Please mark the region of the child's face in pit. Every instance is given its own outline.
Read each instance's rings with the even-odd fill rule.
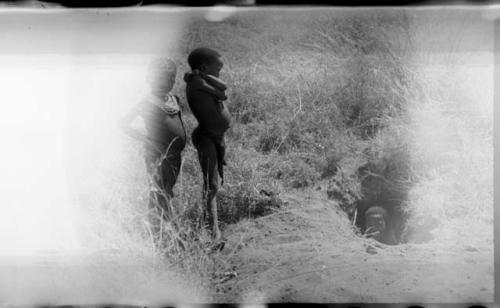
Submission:
[[[203,73],[214,76],[215,77],[219,77],[220,72],[223,66],[223,62],[220,57],[216,59],[212,62],[213,63],[203,65],[200,69]]]

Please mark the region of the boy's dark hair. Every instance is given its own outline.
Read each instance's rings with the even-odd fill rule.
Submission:
[[[203,47],[195,49],[189,54],[188,59],[188,63],[192,70],[199,69],[202,65],[206,64],[210,64],[212,63],[221,56],[218,52],[209,48]]]

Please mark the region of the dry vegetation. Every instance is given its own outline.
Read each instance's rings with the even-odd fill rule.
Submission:
[[[325,196],[336,201],[352,217],[357,204],[390,203],[398,218],[396,227],[402,243],[433,239],[437,241],[475,239],[484,234],[487,242],[492,240],[492,121],[487,109],[476,111],[474,102],[478,90],[468,86],[456,89],[455,85],[466,82],[458,71],[450,68],[431,74],[419,71],[415,64],[415,33],[426,32],[405,11],[391,11],[347,13],[291,12],[284,14],[261,11],[242,11],[218,24],[195,19],[189,22],[175,55],[180,71],[174,91],[185,101],[182,73],[188,70],[185,60],[189,51],[198,46],[213,47],[224,55],[225,65],[221,76],[230,86],[228,105],[233,116],[233,124],[227,135],[227,155],[226,182],[219,196],[220,216],[223,227],[243,219],[264,215],[285,207],[280,195],[293,189],[324,188]],[[182,172],[175,190],[176,198],[173,202],[177,220],[163,224],[162,240],[154,239],[148,226],[146,179],[140,146],[130,140],[125,160],[139,162],[124,169],[115,177],[123,179],[111,195],[120,200],[107,200],[109,213],[102,216],[120,214],[118,232],[123,232],[123,242],[142,243],[129,249],[159,256],[167,256],[172,268],[188,275],[195,275],[202,289],[213,283],[221,260],[212,259],[207,235],[200,226],[201,208],[201,176],[195,152],[189,141],[184,153]],[[193,131],[195,121],[185,104],[184,115],[187,131]],[[107,195],[94,198],[105,200]]]
[[[358,201],[381,202],[388,196],[399,198],[394,207],[399,206],[405,198],[410,185],[408,139],[403,126],[406,121],[409,102],[414,99],[414,73],[404,65],[410,57],[410,20],[404,12],[350,13],[336,15],[311,11],[307,13],[291,12],[283,15],[260,12],[242,12],[221,23],[214,24],[197,20],[191,22],[183,38],[180,55],[184,55],[197,46],[209,46],[217,49],[225,56],[226,64],[222,77],[228,82],[231,93],[228,105],[234,117],[234,123],[228,135],[228,147],[231,151],[230,158],[246,157],[236,169],[231,169],[230,174],[239,177],[248,169],[253,170],[240,189],[258,184],[276,189],[272,193],[280,193],[273,181],[285,189],[301,188],[327,182],[329,196],[339,201],[345,210],[352,214]],[[238,196],[239,191],[230,189],[228,193]],[[259,189],[253,189],[253,195],[257,198]]]

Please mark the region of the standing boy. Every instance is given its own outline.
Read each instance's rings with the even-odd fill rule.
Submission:
[[[144,142],[146,166],[151,181],[149,205],[150,209],[159,208],[163,213],[164,218],[171,219],[170,201],[173,197],[173,189],[180,171],[181,163],[181,155],[186,143],[186,134],[181,115],[178,97],[170,92],[174,86],[176,74],[176,65],[171,59],[158,59],[151,64],[148,80],[152,91],[119,122],[121,127],[129,136]],[[133,127],[133,121],[139,117],[143,119],[146,127],[146,134]],[[159,230],[159,226],[154,222],[155,231]]]
[[[186,97],[191,110],[198,122],[198,127],[192,132],[192,141],[198,152],[198,157],[203,174],[203,197],[206,204],[205,216],[208,220],[209,227],[216,242],[221,239],[221,233],[218,225],[218,221],[216,197],[219,185],[219,175],[223,179],[224,150],[225,152],[224,135],[230,125],[230,114],[222,101],[226,98],[224,94],[225,87],[217,87],[217,83],[210,82],[211,77],[218,78],[223,65],[220,53],[208,48],[199,48],[192,51],[188,57],[188,64],[193,72],[199,71],[199,73],[187,73],[185,77],[186,85]]]

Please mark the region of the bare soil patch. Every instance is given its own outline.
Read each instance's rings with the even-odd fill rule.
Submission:
[[[222,277],[213,300],[217,302],[385,302],[488,302],[493,300],[493,245],[487,245],[483,242],[473,243],[467,245],[445,244],[434,241],[423,244],[408,244],[388,246],[355,235],[346,216],[335,202],[327,199],[319,192],[296,193],[286,194],[287,206],[273,214],[255,219],[242,221],[226,228],[225,235],[228,239],[225,249],[214,257],[227,272],[237,273]]]

